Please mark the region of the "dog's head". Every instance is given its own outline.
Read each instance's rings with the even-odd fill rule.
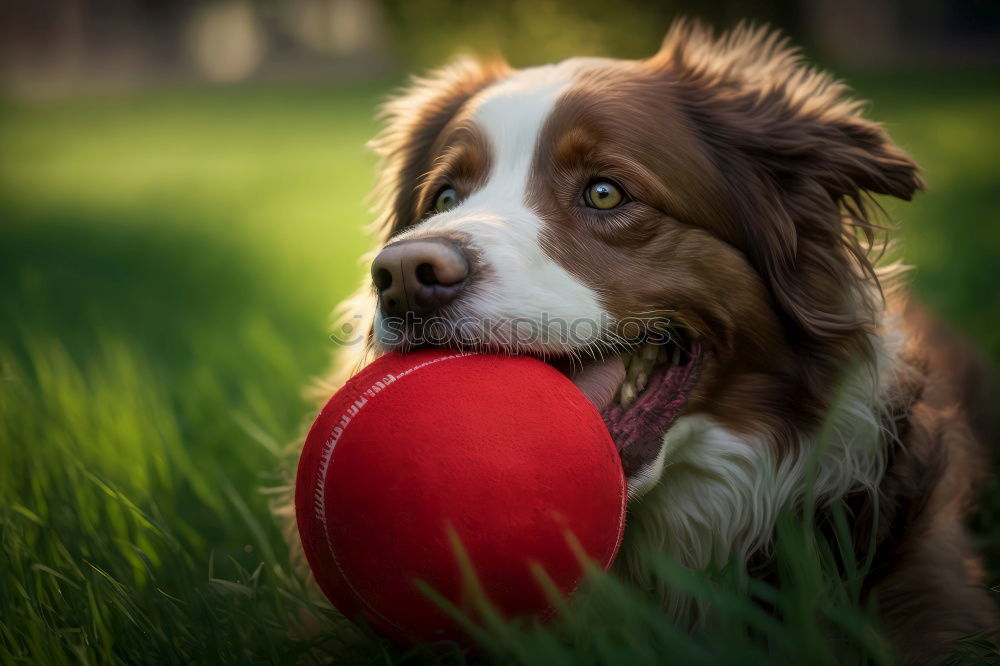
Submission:
[[[772,32],[742,29],[720,40],[698,27],[681,25],[670,32],[661,51],[648,60],[572,59],[556,65],[514,71],[503,64],[463,60],[420,80],[387,107],[387,128],[374,144],[382,155],[383,247],[372,265],[373,295],[379,303],[371,337],[376,351],[415,343],[532,353],[564,367],[604,414],[621,449],[634,492],[655,482],[663,434],[680,412],[704,412],[737,432],[766,432],[770,441],[791,446],[800,431],[817,426],[844,365],[871,354],[869,337],[876,320],[877,281],[865,245],[872,238],[864,198],[870,192],[909,198],[920,185],[915,166],[844,94],[843,86],[808,68]]]

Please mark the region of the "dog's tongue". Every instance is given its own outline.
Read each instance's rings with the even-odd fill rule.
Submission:
[[[624,364],[620,356],[613,356],[600,361],[589,363],[569,374],[570,378],[573,382],[596,408],[601,413],[610,406],[626,375]]]

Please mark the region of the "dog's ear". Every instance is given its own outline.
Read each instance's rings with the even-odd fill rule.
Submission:
[[[415,220],[420,213],[416,210],[419,181],[432,167],[434,146],[444,128],[469,98],[487,85],[510,73],[510,67],[501,60],[484,61],[463,57],[422,77],[414,77],[408,86],[382,106],[380,114],[384,129],[368,144],[381,158],[378,182],[372,196],[378,213],[376,232],[383,241]]]
[[[876,273],[868,257],[876,226],[869,218],[870,193],[890,195],[907,200],[922,186],[916,165],[877,124],[862,117],[862,104],[847,97],[845,87],[824,73],[809,68],[778,34],[767,29],[742,26],[719,39],[697,24],[680,24],[670,31],[661,50],[650,62],[670,83],[670,87],[721,171],[733,201],[734,219],[728,224],[740,244],[767,282],[775,300],[805,336],[827,340],[856,334],[872,327],[875,309],[870,286],[878,287]]]

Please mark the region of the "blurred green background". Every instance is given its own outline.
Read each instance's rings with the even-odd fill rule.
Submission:
[[[368,193],[375,162],[363,144],[375,133],[374,109],[407,74],[440,63],[455,51],[502,52],[519,67],[580,54],[638,57],[652,54],[674,15],[698,15],[725,27],[742,17],[775,22],[871,102],[870,112],[923,167],[929,190],[910,204],[887,203],[904,259],[915,266],[911,288],[931,309],[975,339],[993,364],[1000,359],[1000,162],[997,10],[991,3],[923,3],[917,12],[902,2],[619,3],[531,1],[464,3],[447,0],[123,3],[103,5],[68,0],[50,3],[9,2],[0,11],[3,98],[0,104],[0,649],[5,662],[146,661],[286,661],[298,655],[286,632],[287,607],[302,603],[267,506],[267,488],[279,484],[279,453],[311,415],[300,391],[324,370],[334,346],[327,334],[329,312],[362,280]],[[977,520],[979,538],[996,563],[1000,547],[1000,502],[995,491]]]

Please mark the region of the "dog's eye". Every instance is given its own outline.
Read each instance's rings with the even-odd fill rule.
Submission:
[[[441,213],[445,212],[455,207],[459,202],[457,194],[453,187],[447,186],[440,191],[435,200],[434,208],[436,212]]]
[[[589,207],[601,210],[606,210],[614,208],[620,205],[625,199],[623,192],[617,185],[609,181],[603,180],[599,180],[591,183],[584,192],[584,203]]]

